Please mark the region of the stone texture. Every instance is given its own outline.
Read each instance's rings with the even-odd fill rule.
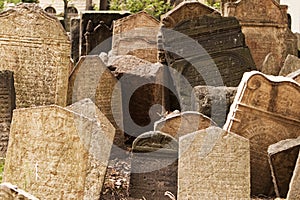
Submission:
[[[285,61],[283,66],[280,71],[279,75],[281,76],[285,76],[289,74],[298,70],[300,70],[300,59],[296,56],[292,55],[288,55]]]
[[[300,193],[299,189],[300,185],[300,151],[298,157],[297,161],[293,175],[291,180],[290,187],[287,197],[288,200],[298,200],[300,197]]]
[[[263,63],[262,65],[261,72],[268,75],[272,75],[277,76],[279,73],[281,69],[280,68],[281,66],[276,65],[277,60],[275,59],[277,59],[273,53],[269,53],[265,58]]]
[[[182,136],[191,133],[195,132],[199,130],[205,129],[211,126],[217,126],[216,123],[209,118],[202,114],[197,112],[187,111],[188,112],[176,113],[171,113],[165,117],[154,123],[154,131],[159,131],[167,134],[177,139]]]
[[[236,95],[237,87],[224,87],[202,86],[196,86],[193,90],[192,102],[193,110],[194,110],[203,114],[209,117],[214,121],[221,127],[223,126],[226,120],[226,118],[229,112],[230,107],[233,102],[235,95]]]
[[[129,55],[122,55],[118,56],[113,56],[109,57],[107,65],[110,67],[110,66],[115,69],[116,77],[118,73],[120,73],[124,72],[128,70],[132,70],[134,67],[138,66],[147,65],[151,65],[152,63],[143,59],[141,59],[135,56]]]
[[[100,111],[96,111],[96,115],[89,114],[98,108],[94,105],[91,111],[86,111],[86,106],[82,103],[82,109],[78,109],[79,113],[57,106],[44,106],[32,108],[14,110],[13,121],[10,136],[10,140],[5,165],[4,176],[3,180],[19,186],[30,193],[41,199],[99,199],[99,195],[101,191],[111,147],[115,132],[114,128],[106,118]]]
[[[9,137],[10,128],[12,117],[12,113],[15,108],[15,94],[14,83],[13,72],[9,71],[0,71],[0,111],[1,109],[0,118],[0,157],[5,157],[5,156],[7,149]]]
[[[300,69],[296,71],[287,75],[287,77],[294,79],[296,82],[300,83]]]
[[[49,15],[35,4],[21,4],[0,14],[0,70],[9,70],[14,72],[14,82],[16,94],[16,108],[55,104],[62,106],[66,105],[68,74],[70,58],[70,43],[67,35],[57,18]]]
[[[5,200],[15,200],[19,199],[26,200],[38,200],[37,198],[31,195],[20,189],[16,186],[13,185],[9,183],[4,183],[0,184],[0,199]]]
[[[165,14],[161,16],[161,21],[165,28],[172,28],[174,27],[181,22],[190,19],[198,18],[200,16],[213,13],[217,13],[217,11],[212,8],[207,6],[208,5],[203,4],[198,1],[184,1],[182,2],[181,2],[174,8]]]
[[[162,29],[162,39],[163,47],[166,51],[166,60],[169,66],[176,71],[170,71],[176,87],[183,105],[183,110],[191,110],[185,106],[192,105],[190,101],[193,87],[200,85],[221,86],[236,87],[239,83],[242,77],[242,73],[256,69],[249,50],[245,44],[244,36],[238,21],[235,17],[222,17],[218,15],[204,15],[197,18],[186,20],[176,25],[172,30],[168,29]]]
[[[227,132],[217,127],[211,127],[205,130],[202,130],[183,136],[179,138],[179,149],[178,172],[178,199],[208,199],[250,199],[250,165],[249,142],[247,139],[232,133]]]
[[[300,136],[300,123],[299,119],[300,107],[300,85],[291,79],[290,78],[269,76],[264,75],[258,72],[250,72],[245,74],[240,84],[234,101],[230,109],[226,123],[223,128],[228,131],[232,132],[247,138],[250,140],[251,176],[251,191],[253,195],[263,194],[268,195],[272,188],[273,187],[268,159],[267,150],[268,146],[279,141]]]
[[[132,55],[145,60],[149,61],[153,63],[157,62],[157,36],[159,29],[159,21],[147,13],[143,11],[139,12],[139,13],[125,17],[121,19],[114,21],[113,35],[112,46],[112,55]]]
[[[144,133],[135,139],[132,146],[133,152],[131,167],[130,185],[129,190],[130,197],[141,199],[143,197],[147,199],[156,200],[169,200],[170,198],[164,195],[167,190],[176,196],[177,192],[177,170],[178,160],[177,162],[178,154],[178,143],[174,138],[157,131],[151,132]]]
[[[87,31],[88,23],[90,23],[90,27],[95,28],[100,24],[101,21],[102,25],[104,25],[105,24],[108,28],[112,27],[112,25],[113,21],[129,15],[131,13],[124,11],[84,11],[80,13],[80,37],[79,41],[80,45],[79,50],[79,55],[82,56],[86,55],[90,52],[86,52],[86,41],[87,43],[85,36],[84,36]],[[92,45],[97,46],[100,44],[99,48],[102,52],[101,47],[104,47],[104,51],[111,48],[111,40],[109,40],[105,42],[107,43],[102,43],[104,41],[96,41],[101,43],[96,43]],[[93,55],[97,53],[97,52],[94,52]],[[98,56],[101,53],[99,52],[98,52]],[[97,51],[96,48],[95,51]]]
[[[79,17],[77,18],[72,18],[70,23],[70,27],[71,43],[71,57],[76,64],[79,59],[79,48],[80,30],[80,19]]]
[[[258,70],[262,70],[262,65],[265,58],[270,52],[273,53],[276,62],[274,67],[280,69],[283,64],[285,59],[288,54],[297,55],[297,38],[291,31],[288,26],[287,6],[281,5],[274,0],[268,0],[264,1],[256,0],[231,1],[227,0],[222,0],[224,6],[223,13],[224,16],[234,16],[239,20],[242,27],[242,30],[245,35],[246,43],[248,45]]]
[[[286,198],[289,190],[289,186],[293,173],[299,153],[300,145],[300,137],[296,138],[298,139],[289,139],[281,141],[275,144],[270,145],[268,149],[269,160],[275,192],[277,197]]]
[[[114,143],[119,146],[123,146],[124,141],[123,126],[122,103],[121,91],[121,87],[117,80],[111,72],[101,60],[99,56],[87,55],[89,56],[81,57],[79,61],[72,72],[69,78],[68,101],[68,105],[78,101],[85,98],[90,98],[97,106],[100,110],[108,119],[112,123],[116,130],[116,134],[115,138]]]

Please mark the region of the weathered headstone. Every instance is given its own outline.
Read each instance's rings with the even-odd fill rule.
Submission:
[[[291,180],[290,187],[287,197],[288,200],[298,200],[300,197],[300,193],[299,189],[300,185],[300,151],[298,157],[297,161],[293,175]]]
[[[289,74],[298,70],[300,70],[300,59],[296,56],[292,55],[288,55],[284,63],[284,64],[279,73],[280,76],[285,76]]]
[[[145,65],[151,65],[152,63],[143,59],[139,58],[135,56],[129,55],[121,55],[119,56],[113,56],[109,57],[107,65],[110,66],[111,66],[121,73],[126,70],[131,70],[135,67]]]
[[[281,66],[276,65],[278,64],[276,59],[277,59],[273,53],[269,53],[265,58],[261,68],[261,72],[268,75],[273,75],[277,76],[279,73],[281,69],[280,68]]]
[[[226,120],[227,115],[229,112],[230,106],[233,102],[237,89],[237,87],[223,87],[203,86],[196,86],[193,90],[192,102],[193,110],[194,110],[203,114],[209,117],[214,121],[221,127],[223,126]]]
[[[68,105],[83,99],[86,98],[90,98],[97,106],[100,110],[108,119],[112,123],[116,130],[116,134],[114,143],[120,147],[124,142],[124,137],[122,129],[123,125],[122,124],[122,106],[121,87],[118,82],[118,81],[111,72],[101,60],[99,56],[89,56],[81,57],[79,61],[72,72],[69,78],[68,101]]]
[[[300,69],[287,75],[286,77],[288,77],[293,79],[300,84]]]
[[[267,0],[263,1],[257,0],[245,0],[241,1],[235,0],[234,1],[222,0],[224,4],[223,16],[233,16],[237,18],[242,26],[242,30],[245,35],[246,43],[250,50],[258,70],[261,70],[262,65],[265,58],[270,52],[273,53],[275,61],[275,67],[280,68],[283,64],[285,59],[288,54],[297,55],[297,38],[291,31],[288,26],[287,6],[281,5],[274,0]]]
[[[86,39],[84,35],[87,31],[88,23],[90,23],[90,27],[96,28],[100,23],[101,22],[103,26],[104,24],[111,29],[113,21],[129,15],[130,13],[126,11],[84,11],[80,13],[80,29],[79,44],[80,42],[79,51],[79,56],[89,55],[89,52],[86,52],[86,43],[87,43]],[[106,50],[111,48],[111,40],[109,40],[105,42],[107,43],[101,43],[104,41],[96,41],[100,43],[95,43],[92,45],[96,46],[103,44],[101,46],[99,46],[100,52],[98,52],[98,56],[102,50],[103,51],[104,50],[100,47],[103,45],[105,51]],[[96,35],[93,36],[96,37]]]
[[[70,43],[67,35],[57,18],[49,15],[35,4],[19,4],[19,5],[0,14],[0,70],[9,70],[14,72],[14,82],[16,94],[16,107],[19,108],[42,105],[56,104],[62,106],[66,105],[68,81],[68,74],[70,58]]]
[[[245,74],[238,88],[235,99],[230,109],[226,123],[223,128],[227,131],[232,132],[247,138],[250,140],[251,176],[251,191],[253,195],[263,194],[268,195],[273,186],[268,159],[267,150],[268,146],[279,141],[300,136],[300,123],[299,119],[300,107],[300,85],[296,82],[289,78],[263,75],[262,73],[256,72],[250,72]]]
[[[154,123],[154,131],[159,131],[167,134],[172,136],[173,137],[178,139],[180,137],[187,134],[195,132],[199,130],[205,129],[211,126],[217,126],[216,123],[209,118],[202,114],[197,112],[187,111],[186,112],[178,113],[171,113],[165,117]]]
[[[135,139],[133,143],[133,153],[131,167],[130,185],[129,190],[130,197],[136,198],[140,199],[144,197],[144,198],[154,200],[169,200],[169,197],[164,195],[167,190],[176,196],[177,190],[177,185],[178,147],[178,143],[173,137],[164,134],[160,132],[156,131],[157,132],[150,132],[144,133]]]
[[[0,157],[5,157],[5,156],[7,149],[9,137],[10,128],[12,117],[12,113],[15,108],[15,91],[14,86],[13,73],[10,71],[0,71],[0,111],[1,109],[0,118]]]
[[[281,141],[275,144],[270,145],[268,149],[269,161],[270,166],[272,175],[272,178],[274,185],[275,192],[277,197],[286,198],[289,190],[289,186],[293,173],[299,153],[300,145],[300,137],[296,138],[298,139],[289,139]]]
[[[80,19],[79,17],[77,18],[72,18],[70,23],[70,27],[71,43],[71,57],[74,61],[76,64],[79,59],[79,49],[80,27]]]
[[[208,5],[203,4],[198,1],[184,1],[180,3],[174,8],[165,14],[161,16],[161,21],[165,28],[172,28],[181,22],[190,19],[198,18],[200,16],[213,13],[217,13],[218,11],[213,9],[213,8],[206,6]]]
[[[54,105],[51,106],[42,106],[33,108],[19,109],[14,110],[12,127],[11,128],[10,138],[5,165],[4,176],[3,181],[9,182],[22,188],[40,199],[98,199],[100,194],[112,145],[115,132],[114,128],[107,119],[99,110],[96,117],[90,118],[92,114],[87,117],[83,114],[91,111],[86,111],[79,113]],[[82,110],[87,108],[83,103]],[[93,110],[97,109],[95,105]]]
[[[179,149],[178,172],[178,194],[177,199],[245,199],[243,200],[250,199],[250,165],[249,142],[247,139],[232,133],[227,132],[217,127],[211,127],[205,130],[202,130],[183,136],[179,138]]]
[[[3,183],[1,184],[0,185],[0,199],[5,200],[14,200],[18,199],[27,200],[38,200],[37,198],[30,194],[28,194],[28,193],[9,183]]]
[[[139,58],[149,61],[153,63],[157,62],[157,36],[159,29],[159,21],[147,13],[143,11],[139,12],[139,13],[125,17],[121,19],[114,21],[113,35],[112,46],[112,55],[133,55]]]
[[[239,83],[244,72],[250,71],[256,69],[249,50],[246,46],[243,33],[237,19],[233,17],[222,17],[218,15],[204,15],[191,20],[186,20],[176,25],[172,30],[168,29],[162,29],[162,41],[163,45],[166,50],[166,61],[171,68],[175,69],[177,74],[170,73],[173,77],[174,83],[181,99],[183,99],[182,105],[190,105],[191,91],[193,87],[200,85],[236,87]],[[189,89],[185,82],[188,81]]]

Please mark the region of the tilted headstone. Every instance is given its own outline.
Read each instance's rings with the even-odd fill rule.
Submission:
[[[300,122],[299,118],[300,110],[300,85],[291,79],[279,76],[266,76],[259,72],[250,72],[245,74],[238,88],[235,99],[230,109],[226,123],[223,128],[228,131],[232,132],[247,138],[250,140],[251,176],[251,194],[256,195],[261,194],[268,195],[273,186],[268,159],[267,150],[268,146],[285,139],[300,137]]]
[[[64,108],[54,105],[50,106],[42,106],[33,108],[19,109],[14,110],[10,138],[5,165],[3,181],[12,183],[41,199],[98,199],[100,194],[114,137],[115,131],[114,127],[100,111],[96,111],[97,115],[84,115],[92,112],[88,111],[80,112],[80,108],[74,112],[69,108]],[[82,110],[88,108],[83,103]],[[97,110],[95,105],[89,109]]]
[[[71,43],[71,57],[74,61],[76,64],[79,59],[79,48],[80,30],[80,19],[79,17],[77,18],[72,18],[70,23],[70,27]]]
[[[300,151],[298,157],[296,164],[293,174],[290,184],[289,193],[288,191],[287,199],[290,200],[298,200],[300,197],[300,193],[299,189],[300,185]]]
[[[28,200],[38,200],[37,198],[30,194],[28,194],[28,193],[9,183],[3,183],[1,184],[0,185],[0,199],[7,200],[13,200],[17,199]]]
[[[230,107],[233,102],[237,89],[237,87],[223,87],[203,86],[196,86],[193,90],[192,102],[193,110],[194,110],[203,114],[209,117],[214,121],[221,127],[223,126],[226,120],[227,115],[229,112]]]
[[[124,142],[124,135],[122,130],[123,124],[121,87],[118,82],[118,81],[111,72],[102,61],[99,56],[93,56],[88,55],[88,56],[81,57],[79,61],[72,72],[69,78],[68,99],[68,105],[78,101],[86,98],[90,98],[97,106],[100,110],[108,119],[112,123],[116,130],[116,134],[114,143],[119,146],[122,146]]]
[[[295,168],[296,162],[298,158],[300,146],[300,137],[296,138],[298,139],[289,139],[281,141],[275,144],[270,145],[268,148],[268,152],[270,168],[271,168],[272,178],[274,185],[275,192],[277,197],[286,198],[289,190],[289,185]]]
[[[90,27],[95,28],[101,23],[106,25],[107,27],[111,28],[112,26],[113,21],[129,15],[130,13],[126,11],[82,11],[80,15],[80,26],[79,47],[79,56],[89,55],[89,52],[86,52],[86,44],[87,42],[85,37],[85,33],[87,33],[88,22],[89,24],[90,22]],[[102,43],[104,42],[106,38],[105,37],[104,41],[97,41],[97,43],[93,43],[94,46],[98,46],[100,50],[100,52],[98,52],[98,56],[102,50],[101,47],[104,47],[104,51],[111,48],[111,40],[107,41],[105,42],[107,43]],[[96,35],[93,36],[96,37]]]
[[[286,77],[288,77],[293,79],[300,84],[300,69],[287,75]]]
[[[112,55],[133,55],[137,57],[154,63],[157,62],[157,36],[159,29],[159,21],[147,13],[143,11],[136,14],[128,16],[118,20],[115,20],[113,26]]]
[[[170,73],[173,77],[174,83],[181,99],[183,99],[182,105],[190,105],[191,91],[193,87],[200,85],[219,86],[236,87],[239,83],[244,72],[250,71],[256,68],[249,50],[246,45],[242,31],[238,20],[233,17],[222,17],[218,15],[204,15],[197,18],[183,21],[175,26],[172,30],[168,29],[162,29],[162,41],[163,45],[166,50],[166,60],[169,66],[176,70],[177,74]],[[187,81],[190,88],[187,88],[185,81]]]
[[[187,134],[195,132],[199,130],[205,129],[211,126],[217,126],[216,123],[206,116],[198,112],[186,111],[187,112],[177,113],[171,113],[165,117],[154,123],[154,131],[159,131],[167,134],[173,137],[178,139],[180,137]]]
[[[275,61],[275,66],[278,70],[283,64],[285,59],[288,54],[297,55],[297,38],[291,31],[288,26],[287,6],[281,5],[274,0],[267,0],[263,1],[257,0],[245,0],[241,1],[235,0],[226,2],[223,7],[223,16],[232,16],[237,18],[242,26],[242,30],[245,35],[246,43],[250,50],[258,70],[261,70],[262,65],[267,54],[273,53]]]
[[[16,94],[16,107],[19,108],[44,105],[56,104],[62,106],[66,105],[68,81],[68,76],[70,57],[70,43],[67,34],[56,17],[49,15],[35,4],[19,4],[19,5],[0,14],[0,70],[9,70],[14,72],[14,82]]]
[[[181,137],[179,139],[178,181],[178,192],[177,199],[231,199],[250,199],[250,163],[249,142],[247,139],[232,133],[227,132],[217,127],[211,127],[204,130],[197,131]]]
[[[213,13],[217,13],[218,11],[198,1],[184,1],[180,3],[174,8],[165,14],[161,16],[161,21],[165,28],[172,28],[181,22],[186,20],[187,19],[191,19],[198,18],[199,16]]]
[[[131,171],[129,193],[130,197],[141,199],[143,198],[157,200],[169,200],[169,197],[165,196],[165,192],[168,191],[176,196],[177,190],[177,168],[178,162],[177,158],[178,154],[178,142],[172,137],[168,135],[162,133],[158,131],[153,131],[144,133],[135,139],[132,146],[133,152],[131,164]]]
[[[262,65],[261,72],[267,75],[272,75],[277,76],[279,73],[281,69],[279,68],[282,66],[277,66],[279,65],[275,62],[277,62],[277,58],[275,57],[274,53],[269,53],[265,58],[265,59]]]
[[[12,113],[15,108],[15,94],[14,81],[13,72],[5,70],[6,71],[0,71],[0,111],[1,109],[0,118],[0,157],[5,157],[7,149],[9,137],[10,128],[12,117]]]
[[[284,64],[279,73],[280,76],[287,76],[289,74],[298,70],[300,70],[300,59],[296,56],[292,55],[288,55],[284,63]]]

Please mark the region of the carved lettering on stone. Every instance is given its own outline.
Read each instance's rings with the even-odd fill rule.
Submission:
[[[266,76],[258,72],[247,72],[244,76],[240,84],[234,101],[230,109],[224,129],[250,139],[250,148],[251,152],[250,156],[251,162],[251,191],[253,195],[263,194],[267,195],[273,186],[268,161],[267,149],[269,145],[273,144],[279,141],[300,136],[300,123],[299,119],[300,111],[300,85],[291,79],[283,77]]]
[[[16,95],[16,108],[55,104],[62,106],[66,105],[68,79],[70,56],[70,43],[66,33],[57,18],[49,15],[35,4],[21,4],[0,14],[0,70],[9,70],[14,72],[14,80]]]

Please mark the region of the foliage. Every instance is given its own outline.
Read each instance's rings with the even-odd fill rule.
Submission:
[[[5,3],[12,3],[17,4],[21,2],[28,3],[37,3],[40,1],[36,0],[0,0],[0,10],[1,12],[4,8]]]
[[[4,160],[0,159],[0,184],[2,182],[2,178],[4,169]]]
[[[220,0],[206,0],[205,3],[206,4],[213,7],[214,8],[218,10],[220,10],[221,5],[220,4]]]
[[[133,13],[136,13],[143,10],[155,17],[158,18],[163,14],[172,9],[172,7],[169,2],[165,2],[164,0],[119,0],[110,0],[110,9],[113,10],[127,10]]]

